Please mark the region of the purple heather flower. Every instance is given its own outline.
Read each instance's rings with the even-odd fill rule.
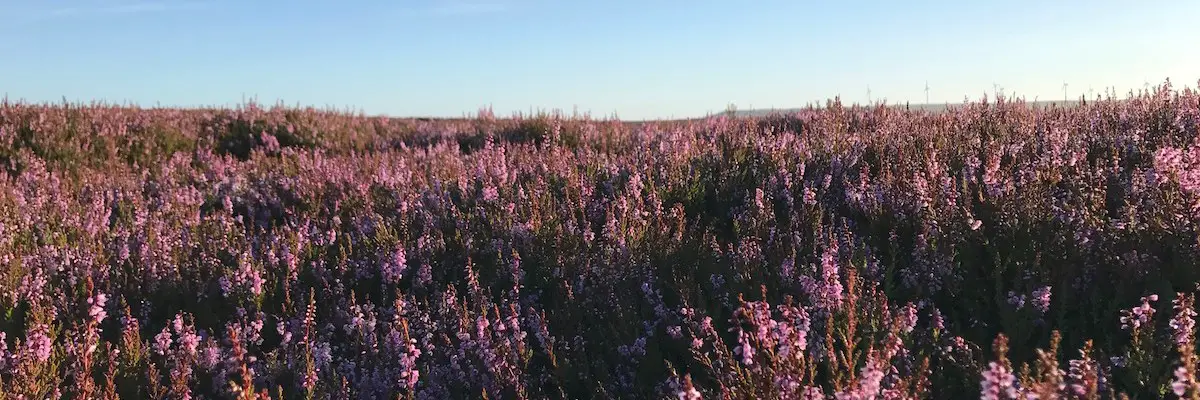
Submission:
[[[631,345],[622,345],[618,347],[618,352],[624,356],[633,359],[638,359],[646,355],[646,337],[640,337]]]
[[[701,400],[702,397],[699,391],[693,387],[684,390],[680,390],[677,394],[677,397],[681,400]]]
[[[1086,395],[1087,389],[1084,383],[1091,377],[1096,377],[1097,367],[1095,362],[1088,359],[1074,359],[1068,361],[1069,367],[1066,376],[1068,384],[1067,386],[1074,395],[1082,397]],[[1115,360],[1113,364],[1118,364]]]
[[[931,327],[936,330],[941,331],[945,330],[945,326],[943,317],[939,309],[933,308],[931,315]]]
[[[181,347],[188,356],[196,356],[200,341],[200,337],[194,333],[190,332],[184,332],[179,335],[179,343]]]
[[[489,186],[484,188],[482,193],[482,197],[485,202],[492,203],[497,201],[499,197],[498,190],[495,186]]]
[[[105,318],[107,314],[104,308],[107,300],[107,295],[103,293],[99,293],[87,300],[89,307],[89,315],[96,324],[101,323]]]
[[[416,366],[416,362],[422,352],[416,346],[416,340],[411,339],[404,346],[404,351],[399,358],[401,371],[399,384],[411,391],[416,385],[419,379],[420,374]]]
[[[50,357],[53,350],[53,344],[51,339],[48,335],[49,329],[46,325],[36,325],[27,335],[24,353],[26,357],[29,357],[38,362],[46,362]]]
[[[1026,296],[1022,294],[1019,294],[1011,290],[1008,294],[1008,301],[1015,309],[1019,310],[1024,308],[1026,301]]]
[[[1156,310],[1149,303],[1159,300],[1157,295],[1152,295],[1141,298],[1141,305],[1128,310],[1122,310],[1120,320],[1122,330],[1136,330],[1141,326],[1149,323],[1153,316]]]
[[[995,362],[990,362],[988,370],[983,372],[983,379],[981,382],[981,399],[991,400],[1008,399],[1016,399],[1018,394],[1015,384],[1015,376],[1005,367]]]
[[[381,262],[380,267],[380,274],[383,281],[388,284],[395,284],[399,282],[407,268],[407,262],[405,250],[403,246],[398,245],[393,251],[390,256]]]
[[[176,315],[172,321],[171,326],[176,334],[179,334],[185,331],[185,324],[183,318],[183,314],[181,313]]]
[[[910,302],[900,310],[899,321],[901,330],[905,333],[909,333],[913,331],[918,321],[917,309],[915,305]]]
[[[774,383],[781,396],[785,398],[792,398],[796,397],[797,392],[802,386],[800,382],[793,378],[796,377],[786,374],[775,376]]]
[[[1180,366],[1173,371],[1173,379],[1170,385],[1174,394],[1177,396],[1184,396],[1193,383],[1190,378],[1186,367]]]
[[[7,372],[8,346],[6,341],[7,337],[6,333],[0,330],[0,374]]]
[[[807,400],[825,400],[826,398],[822,388],[818,386],[805,386],[801,391],[800,395],[800,399]]]
[[[809,187],[805,187],[803,191],[803,200],[806,205],[813,206],[817,204],[817,197],[816,193],[813,189]]]
[[[837,400],[872,400],[877,398],[880,394],[882,381],[885,375],[884,371],[879,368],[880,361],[873,359],[868,359],[867,365],[861,368],[857,383],[842,392],[834,394]]]
[[[268,152],[277,152],[281,149],[280,144],[277,138],[273,135],[263,130],[260,135],[260,140]]]
[[[721,275],[715,273],[710,275],[710,283],[714,291],[719,291],[723,289],[725,282],[725,277]]]
[[[302,385],[305,389],[310,391],[314,389],[318,381],[317,373],[319,372],[315,367],[306,372],[303,380]]]
[[[331,345],[327,342],[319,342],[313,346],[313,352],[314,360],[317,369],[324,369],[331,364],[333,359]]]
[[[217,367],[220,363],[222,359],[222,349],[214,342],[210,341],[206,346],[202,353],[201,357],[199,360],[199,364],[207,370],[211,370]]]
[[[1193,300],[1189,295],[1179,295],[1173,302],[1176,314],[1171,320],[1169,324],[1173,331],[1173,337],[1175,342],[1179,347],[1188,344],[1194,338],[1195,330],[1195,317],[1197,314],[1192,306]]]
[[[783,277],[785,281],[790,282],[794,279],[795,273],[795,259],[790,257],[783,261],[781,265],[780,270],[781,277]]]
[[[1043,314],[1048,312],[1051,304],[1051,292],[1052,290],[1050,286],[1045,286],[1035,290],[1032,294],[1031,299],[1032,306]]]
[[[155,336],[155,341],[154,346],[156,352],[161,355],[165,355],[169,353],[172,343],[172,339],[170,331],[164,327],[162,331]]]
[[[672,379],[669,383],[669,389],[675,392],[677,398],[681,400],[701,400],[702,398],[700,393],[693,385],[690,376],[685,376],[682,380],[676,379]]]
[[[843,293],[843,288],[840,281],[838,259],[837,260],[838,249],[836,239],[825,250],[822,255],[818,279],[803,275],[800,279],[801,284],[818,310],[828,311],[838,308],[841,304]]]
[[[739,355],[742,363],[748,366],[752,366],[754,363],[755,350],[749,341],[749,337],[744,330],[738,329],[738,344],[735,350],[735,354]]]

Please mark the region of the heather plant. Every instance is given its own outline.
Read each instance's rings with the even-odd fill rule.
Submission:
[[[249,103],[237,109],[152,109],[100,104],[0,104],[0,379],[2,398],[746,398],[862,399],[973,398],[1192,398],[1197,396],[1194,294],[1196,283],[1200,93],[1166,83],[1155,90],[1064,107],[1034,108],[1015,98],[987,98],[938,113],[830,102],[824,107],[756,119],[720,115],[693,121],[630,123],[546,113],[501,118],[484,108],[476,118],[452,120],[403,119]]]

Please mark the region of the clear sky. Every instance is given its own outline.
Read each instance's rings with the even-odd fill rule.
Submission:
[[[1200,1],[835,1],[501,0],[284,1],[280,0],[0,0],[0,94],[29,101],[102,100],[153,105],[236,105],[246,96],[265,102],[339,107],[400,116],[460,116],[490,104],[500,116],[533,108],[590,111],[595,117],[616,114],[627,119],[698,116],[723,110],[731,102],[742,108],[794,107],[840,95],[847,101],[880,100],[924,103],[926,80],[932,103],[977,99],[997,86],[1031,99],[1062,99],[1064,81],[1072,97],[1113,86],[1121,92],[1170,79],[1178,86],[1195,86],[1200,75]]]

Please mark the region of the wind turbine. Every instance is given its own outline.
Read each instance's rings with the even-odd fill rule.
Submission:
[[[1068,85],[1065,81],[1062,86],[1064,94],[1064,103],[1068,101],[1068,98],[1069,100],[1067,89],[1068,91]]]
[[[928,84],[928,80],[927,82],[926,80],[924,92],[925,90],[926,105],[930,104],[929,99],[929,92],[930,88]]]
[[[871,90],[869,86],[867,87],[868,103],[871,103],[873,100],[872,101]]]

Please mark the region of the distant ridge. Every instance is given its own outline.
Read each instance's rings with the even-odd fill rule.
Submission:
[[[760,109],[738,110],[733,114],[739,117],[759,117],[768,116],[774,114],[787,114],[805,110],[808,108],[785,108],[783,109]],[[942,104],[888,104],[887,107],[896,108],[906,108],[916,111],[941,112],[951,107],[961,107],[964,103]],[[1027,105],[1037,108],[1056,106],[1062,106],[1071,107],[1079,105],[1080,101],[1037,101],[1035,102],[1026,102]],[[710,114],[713,116],[727,114],[725,111],[717,112]],[[849,107],[853,106],[851,103],[844,106]],[[862,106],[862,104],[856,104]]]

